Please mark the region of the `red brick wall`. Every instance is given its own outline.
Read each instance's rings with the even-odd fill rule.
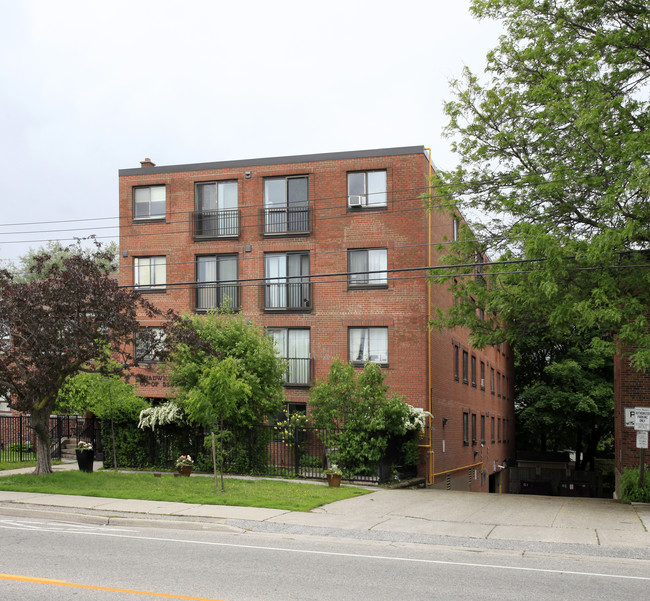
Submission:
[[[334,358],[348,358],[348,326],[387,326],[389,341],[389,365],[385,368],[386,382],[394,393],[404,395],[416,407],[429,409],[429,385],[434,419],[433,445],[437,472],[482,461],[491,474],[494,464],[513,456],[512,357],[497,352],[493,347],[476,353],[478,367],[483,360],[488,371],[485,391],[453,380],[453,342],[469,350],[466,332],[431,332],[431,383],[427,376],[428,309],[427,288],[423,270],[389,273],[388,289],[348,289],[345,275],[318,278],[314,274],[346,274],[348,249],[388,247],[388,269],[419,268],[428,265],[428,226],[434,244],[452,236],[452,217],[435,212],[428,216],[420,196],[427,191],[430,164],[422,151],[410,154],[321,160],[276,164],[228,164],[217,170],[188,165],[186,171],[153,173],[148,169],[120,176],[121,255],[120,284],[133,285],[133,257],[163,255],[167,257],[167,291],[163,294],[148,294],[149,299],[160,306],[182,312],[190,310],[190,291],[186,285],[173,286],[169,283],[189,283],[195,281],[195,256],[201,254],[238,253],[242,313],[264,327],[311,327],[311,350],[317,379],[325,379]],[[258,283],[245,281],[264,278],[264,252],[309,251],[313,288],[312,310],[307,313],[264,314]],[[310,203],[313,208],[313,227],[309,236],[265,238],[260,228],[264,177],[308,174]],[[195,241],[192,236],[191,217],[194,206],[195,182],[236,179],[239,187],[240,235],[236,240]],[[347,206],[347,171],[382,169],[387,170],[388,204],[387,209],[349,210]],[[462,445],[462,410],[508,419],[510,441],[492,444],[488,434],[485,446]],[[167,188],[167,213],[165,222],[132,223],[132,186],[166,184]],[[489,368],[494,366],[501,373],[508,373],[508,392],[499,397],[489,392]],[[160,374],[153,369],[148,372],[152,386],[142,387],[141,394],[161,398],[169,394]],[[432,306],[448,306],[452,299],[444,287],[435,287],[432,292]],[[293,401],[307,401],[308,390],[287,388],[287,398]],[[487,490],[479,478],[472,486],[472,490]],[[442,417],[450,419],[443,430]]]
[[[629,359],[626,353],[629,349],[622,348],[620,353],[616,355],[614,363],[615,403],[615,463],[618,483],[618,478],[623,470],[628,467],[638,467],[640,463],[640,449],[636,449],[636,432],[633,427],[625,426],[625,408],[644,407],[650,407],[650,373],[637,372],[630,364]],[[650,453],[646,452],[646,457],[650,461]]]

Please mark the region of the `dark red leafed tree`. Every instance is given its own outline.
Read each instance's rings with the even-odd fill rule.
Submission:
[[[47,252],[36,255],[28,270],[37,278],[27,282],[4,270],[0,271],[0,394],[7,397],[13,409],[30,413],[37,440],[37,474],[51,473],[49,417],[56,410],[57,394],[66,378],[80,371],[96,371],[97,362],[109,347],[115,352],[114,372],[124,371],[134,364],[133,336],[138,329],[138,317],[162,318],[161,312],[147,302],[134,290],[120,288],[107,266],[113,264],[113,252],[98,245],[93,252],[77,252],[77,247],[71,247],[68,255],[61,262],[53,263]],[[138,348],[146,347],[146,331],[139,330]]]

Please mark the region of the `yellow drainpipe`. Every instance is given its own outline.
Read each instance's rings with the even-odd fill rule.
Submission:
[[[431,285],[427,280],[427,379],[428,410],[430,415],[433,415],[432,408],[432,383],[431,372],[432,366],[431,343],[431,337],[428,326],[431,320]],[[434,462],[435,458],[433,448],[433,430],[432,417],[428,416],[428,423],[428,470],[427,485],[432,485],[434,482]],[[431,212],[429,209],[428,216],[428,247],[427,245],[428,266],[431,266],[431,261],[432,257],[431,250]],[[429,164],[428,169],[429,185],[432,175],[432,158],[431,148],[425,148],[428,152]]]

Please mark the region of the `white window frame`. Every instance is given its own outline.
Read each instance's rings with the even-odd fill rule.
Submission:
[[[200,311],[224,309],[235,310],[239,309],[238,254],[218,254],[216,255],[200,255],[196,257],[196,284],[197,288],[196,309]],[[224,277],[223,268],[227,263],[234,264],[234,278]],[[200,298],[206,301],[211,300],[214,302],[199,302]],[[201,276],[202,270],[206,275]]]
[[[134,280],[134,287],[139,290],[156,291],[165,291],[166,287],[166,256],[149,256],[145,257],[135,257],[133,262]]]
[[[133,217],[134,221],[164,220],[166,217],[167,202],[166,197],[166,185],[153,185],[149,186],[138,186],[133,188]],[[152,203],[155,205],[162,203],[162,211],[158,210],[152,214]],[[146,212],[138,211],[138,206],[147,208]],[[152,196],[162,196],[162,198],[156,198],[152,201]],[[144,198],[148,193],[149,198]],[[144,197],[138,200],[138,196]]]
[[[307,328],[281,328],[269,327],[266,332],[273,340],[277,355],[287,362],[285,377],[285,384],[289,386],[307,386],[311,384],[311,330]]]
[[[382,365],[388,364],[389,357],[388,350],[389,344],[387,327],[365,327],[351,326],[348,330],[349,362],[356,364],[362,364],[370,362],[376,363]]]
[[[387,198],[388,194],[387,175],[387,170],[369,170],[367,171],[360,171],[348,172],[347,177],[348,199],[348,207],[360,206],[369,208],[380,207],[386,207],[388,203]],[[361,201],[357,204],[357,200]]]
[[[348,250],[348,284],[350,288],[363,287],[388,287],[387,262],[387,248],[373,248],[371,249],[352,249]],[[354,270],[354,263],[359,261],[364,262],[364,270]],[[353,260],[354,255],[357,259]]]

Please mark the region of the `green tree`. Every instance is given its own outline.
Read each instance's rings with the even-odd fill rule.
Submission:
[[[15,281],[27,282],[39,278],[36,263],[41,261],[44,254],[49,256],[46,263],[48,267],[54,265],[62,266],[64,259],[77,253],[87,257],[95,257],[102,272],[107,274],[116,273],[117,269],[116,261],[119,249],[117,243],[112,241],[103,247],[104,251],[101,257],[95,255],[92,247],[83,248],[79,245],[66,246],[57,241],[50,241],[43,247],[39,249],[31,249],[19,259],[19,264],[14,270]]]
[[[205,426],[210,418],[219,415],[227,426],[249,428],[262,423],[279,412],[284,401],[283,375],[285,370],[282,360],[277,357],[273,341],[254,325],[237,315],[208,314],[183,317],[170,328],[167,341],[170,347],[170,355],[168,363],[170,383],[178,389],[176,399],[183,407],[189,418]]]
[[[614,419],[613,361],[610,352],[600,353],[592,348],[580,348],[573,344],[568,348],[559,344],[543,352],[535,341],[528,340],[530,346],[522,345],[517,347],[516,363],[518,387],[516,408],[518,423],[518,447],[523,448],[536,448],[542,451],[572,449],[576,450],[576,469],[594,469],[594,463],[599,444],[613,435]],[[522,444],[522,438],[529,444]]]
[[[377,364],[367,363],[358,374],[352,364],[345,364],[337,358],[332,364],[327,380],[319,382],[311,389],[309,403],[315,425],[335,430],[336,434],[329,438],[338,445],[335,458],[350,475],[371,475],[376,473],[381,462],[401,467],[417,465],[419,454],[418,447],[425,421],[425,413],[412,407],[400,396],[390,394],[389,387],[384,383],[385,375]]]
[[[100,373],[92,373],[82,372],[66,380],[58,394],[57,405],[59,411],[65,413],[83,413],[89,411],[102,420],[109,420],[113,417],[117,422],[137,421],[141,411],[149,407],[149,403],[142,397],[137,395],[135,386],[116,375],[104,375]]]
[[[650,79],[650,11],[647,3],[636,0],[601,1],[585,0],[474,0],[471,9],[476,17],[502,20],[506,32],[495,49],[488,54],[485,81],[468,70],[452,85],[455,98],[444,106],[450,119],[447,131],[461,160],[457,170],[441,174],[432,206],[457,208],[467,217],[480,214],[458,243],[449,245],[448,261],[458,265],[454,291],[461,300],[439,323],[470,326],[476,346],[507,340],[514,342],[525,321],[522,316],[513,327],[511,317],[528,313],[528,327],[547,330],[555,341],[576,332],[580,338],[591,340],[594,348],[613,347],[617,338],[633,348],[632,361],[639,370],[650,366],[650,331],[647,316],[650,299],[650,229],[650,108],[647,96]],[[519,263],[485,266],[480,278],[471,278],[478,255]]]

